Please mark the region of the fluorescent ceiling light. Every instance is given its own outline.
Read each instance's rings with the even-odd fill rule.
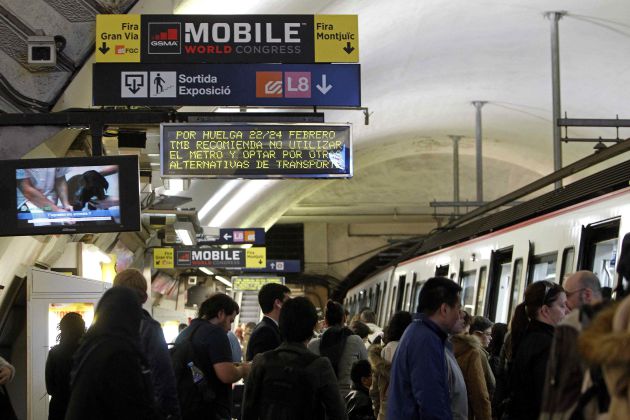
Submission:
[[[241,248],[246,249],[250,248],[254,245],[252,244],[244,244],[240,246]]]
[[[225,203],[208,224],[210,226],[223,226],[228,219],[236,214],[239,209],[245,206],[250,202],[260,200],[260,195],[278,181],[274,180],[251,180],[246,182],[238,192],[233,195],[227,203]]]
[[[196,245],[196,237],[193,224],[190,222],[176,222],[172,225],[177,235],[184,245]]]
[[[163,181],[165,189],[165,193],[174,193],[186,191],[189,189],[190,184],[190,180],[186,179],[174,178],[168,178]]]
[[[219,280],[222,283],[227,286],[232,287],[232,283],[225,278],[221,276],[215,276],[215,279]]]
[[[212,275],[216,274],[209,268],[205,267],[199,267],[200,271],[201,271],[208,275]]]
[[[240,181],[238,180],[230,180],[221,187],[216,193],[212,194],[211,198],[205,203],[198,213],[198,217],[201,221],[209,212],[213,208],[228,194],[235,188],[237,187]],[[208,225],[211,226],[218,226],[216,225]]]

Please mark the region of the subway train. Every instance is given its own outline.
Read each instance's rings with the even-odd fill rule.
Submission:
[[[561,283],[567,274],[580,270],[591,270],[597,274],[603,287],[615,288],[617,284],[615,267],[623,239],[630,231],[630,163],[625,162],[507,209],[455,228],[429,235],[412,257],[395,262],[366,278],[347,291],[343,302],[352,314],[368,306],[376,312],[378,324],[385,325],[395,312],[402,310],[415,312],[423,282],[434,276],[447,277],[460,284],[463,309],[473,315],[484,315],[494,322],[509,322],[517,304],[522,301],[525,288],[534,281],[547,280]]]

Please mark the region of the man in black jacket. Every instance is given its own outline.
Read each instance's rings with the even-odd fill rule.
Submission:
[[[281,309],[284,302],[290,298],[290,289],[284,285],[275,283],[270,283],[263,286],[260,290],[258,296],[259,304],[264,315],[263,319],[259,322],[252,333],[247,346],[246,355],[246,360],[251,362],[256,354],[265,352],[276,348],[281,344],[282,340],[278,324]]]

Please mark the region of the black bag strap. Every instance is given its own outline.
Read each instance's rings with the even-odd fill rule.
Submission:
[[[569,420],[584,420],[584,410],[593,398],[597,398],[598,410],[599,413],[607,413],[610,402],[610,398],[603,374],[600,366],[594,366],[589,369],[592,382],[592,385],[580,395],[576,407]]]

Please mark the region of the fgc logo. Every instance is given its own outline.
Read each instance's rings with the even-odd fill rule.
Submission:
[[[288,72],[274,71],[270,72],[262,71],[256,73],[256,98],[311,98],[311,72]]]

